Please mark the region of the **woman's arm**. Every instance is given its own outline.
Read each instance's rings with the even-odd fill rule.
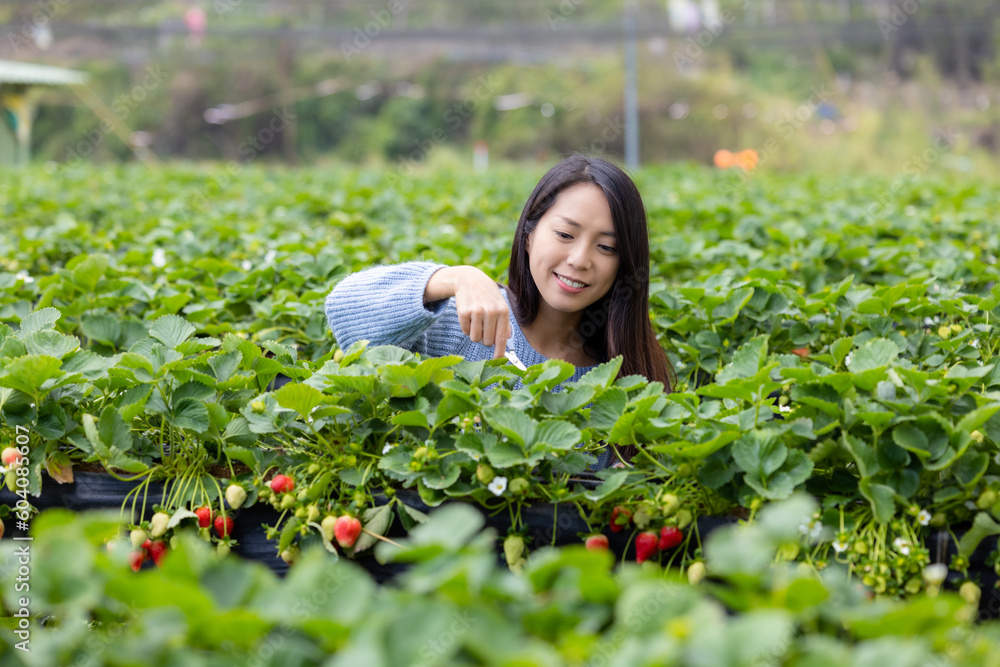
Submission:
[[[336,285],[326,299],[325,310],[331,330],[339,345],[345,349],[358,340],[367,339],[374,345],[403,345],[428,329],[444,313],[449,280],[450,267],[432,262],[407,262],[401,264],[376,266],[347,276]],[[443,278],[431,280],[440,273],[446,273]],[[430,289],[431,299],[425,299],[425,293]]]

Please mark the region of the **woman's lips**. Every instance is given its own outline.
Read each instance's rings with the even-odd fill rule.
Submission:
[[[553,272],[554,277],[560,287],[567,292],[575,294],[581,292],[587,285],[582,288],[578,288],[572,287],[568,285],[562,281],[557,273]]]

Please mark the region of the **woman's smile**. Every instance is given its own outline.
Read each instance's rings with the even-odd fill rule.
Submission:
[[[574,294],[579,293],[587,286],[585,283],[573,281],[560,274],[554,272],[553,274],[562,288],[567,291]]]

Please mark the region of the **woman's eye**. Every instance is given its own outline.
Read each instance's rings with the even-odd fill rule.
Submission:
[[[611,247],[607,246],[599,246],[606,251],[611,252],[616,252],[616,248]]]
[[[556,232],[557,236],[559,236],[559,238],[567,239],[572,238],[571,236],[565,233],[561,232]]]

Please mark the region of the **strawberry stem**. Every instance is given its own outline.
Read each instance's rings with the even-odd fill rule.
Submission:
[[[362,532],[367,534],[378,539],[389,543],[400,548],[404,548],[402,545],[390,539],[378,534],[371,532],[364,528],[362,528]]]

